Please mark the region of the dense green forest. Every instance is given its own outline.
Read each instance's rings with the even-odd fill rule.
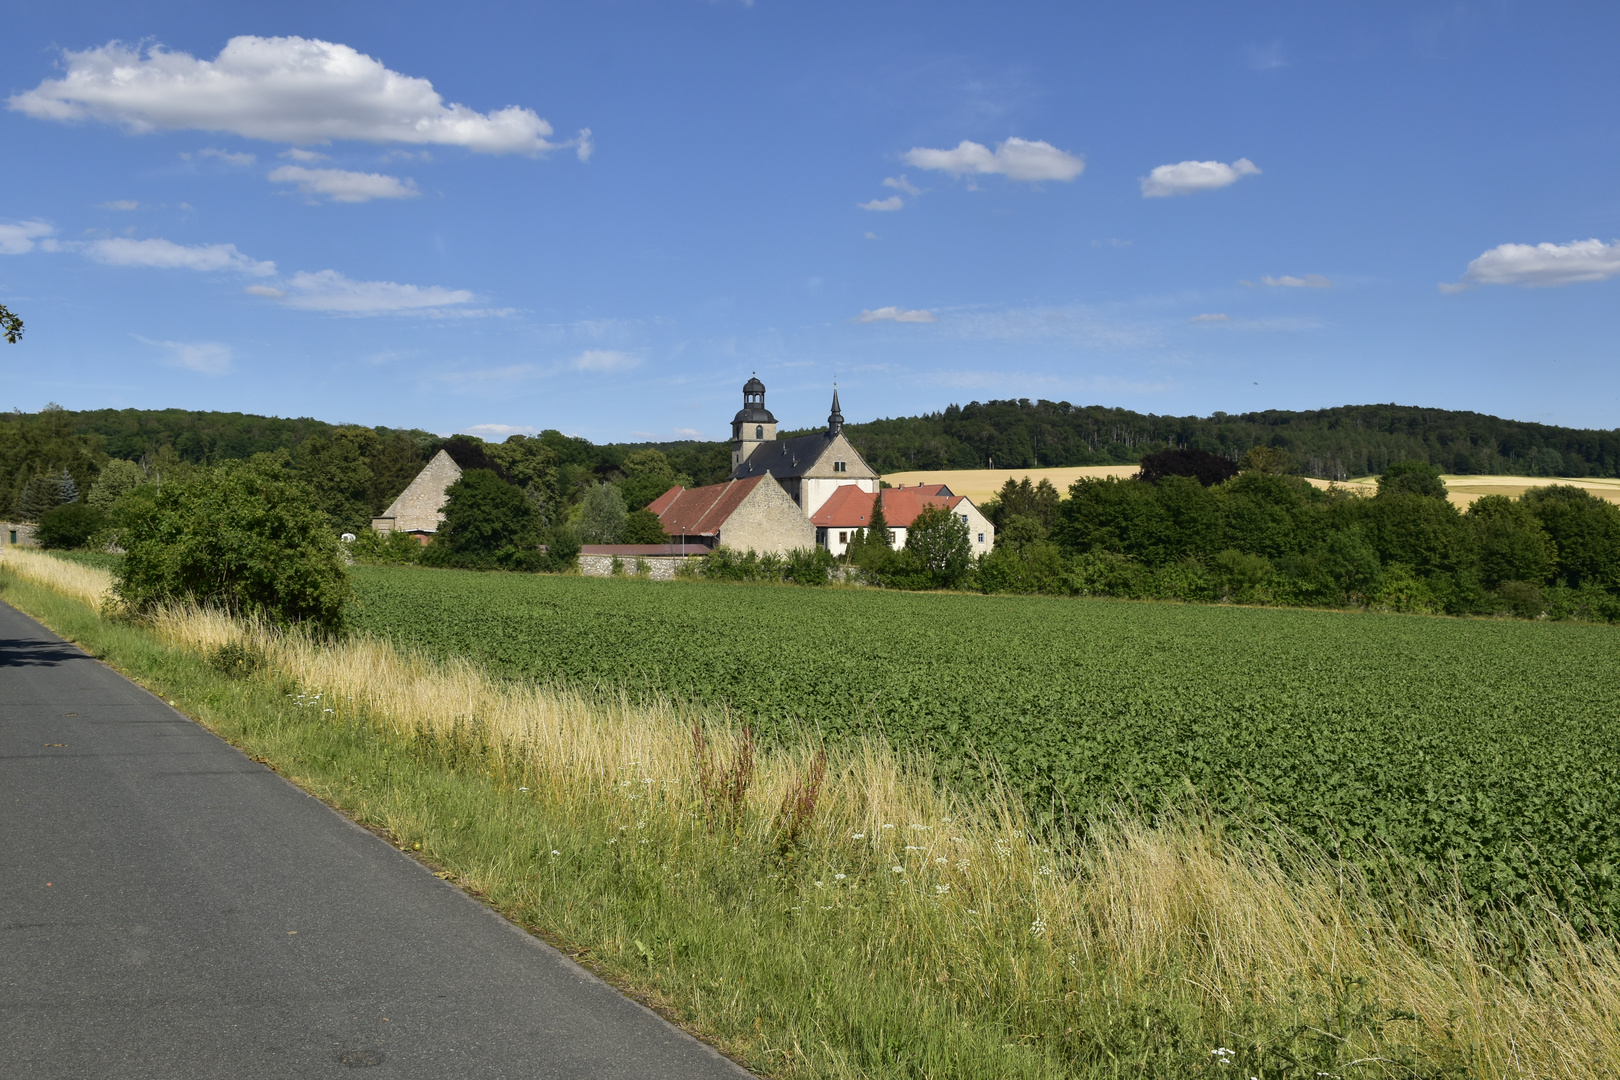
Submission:
[[[463,435],[448,441],[428,432],[222,412],[114,409],[73,412],[51,405],[38,413],[0,413],[0,513],[15,516],[31,482],[50,476],[71,479],[73,492],[86,495],[108,460],[135,461],[146,479],[259,454],[285,454],[287,465],[313,488],[335,525],[358,527],[387,505],[438,447],[446,447],[464,467],[491,467],[550,507],[548,517],[573,514],[591,489],[613,483],[632,512],[660,493],[658,483],[718,483],[729,471],[729,447],[719,442],[596,444],[552,430],[492,445]],[[1446,472],[1568,476],[1620,476],[1620,432],[1571,429],[1502,419],[1482,414],[1391,405],[1346,406],[1330,410],[1174,417],[1059,402],[1019,400],[969,404],[918,417],[878,420],[844,427],[854,444],[880,473],[929,468],[1046,467],[1137,462],[1146,454],[1167,448],[1201,449],[1235,460],[1256,445],[1279,450],[1290,472],[1332,479],[1378,474],[1394,461],[1426,461]]]
[[[1439,466],[1441,472],[1543,476],[1620,476],[1620,430],[1582,430],[1509,420],[1477,413],[1392,405],[1362,405],[1304,412],[1272,411],[1202,417],[1157,416],[1120,409],[1023,399],[952,406],[940,413],[846,425],[845,432],[879,473],[925,469],[1022,468],[1121,464],[1139,461],[1143,454],[1170,447],[1204,450],[1234,459],[1261,444],[1286,452],[1298,473],[1326,479],[1376,475],[1394,461],[1420,460]]]

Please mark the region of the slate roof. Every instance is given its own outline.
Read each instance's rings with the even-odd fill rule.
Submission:
[[[724,524],[763,478],[763,473],[750,478],[730,480],[724,483],[691,489],[675,486],[648,505],[647,509],[657,515],[666,534],[673,536],[716,536]]]
[[[731,473],[733,479],[761,476],[768,472],[779,479],[799,477],[818,460],[835,436],[826,432],[819,432],[794,438],[764,441],[757,446],[746,460]]]
[[[909,488],[890,488],[881,490],[884,514],[890,528],[908,528],[926,506],[941,506],[952,509],[965,501],[965,497],[952,495],[944,484]],[[814,526],[832,528],[864,528],[868,526],[875,496],[854,485],[842,485],[811,518]]]

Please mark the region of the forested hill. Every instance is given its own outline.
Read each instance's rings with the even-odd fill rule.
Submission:
[[[1203,417],[1156,416],[1127,410],[1023,400],[954,405],[939,413],[845,425],[852,442],[879,472],[948,468],[1029,468],[1136,462],[1146,453],[1169,446],[1201,448],[1235,458],[1259,444],[1286,450],[1298,472],[1337,479],[1380,473],[1391,461],[1425,460],[1447,472],[1569,476],[1620,476],[1620,431],[1579,430],[1510,420],[1476,413],[1393,405],[1348,406],[1309,412],[1272,411]],[[285,450],[311,475],[346,475],[356,516],[362,504],[385,506],[443,441],[426,431],[360,427],[314,420],[174,409],[69,411],[53,406],[38,413],[0,413],[0,515],[10,510],[27,479],[43,471],[68,470],[81,487],[90,484],[108,458],[142,461],[161,470]],[[653,448],[663,455],[655,470],[699,484],[719,482],[729,473],[729,449],[721,442],[594,444],[549,430],[505,449],[556,471],[551,484],[562,498],[597,480],[618,481],[647,463],[629,456]]]
[[[1236,458],[1258,444],[1286,450],[1299,470],[1310,476],[1339,479],[1380,473],[1392,461],[1423,459],[1447,472],[1557,476],[1620,476],[1620,430],[1581,430],[1510,420],[1478,413],[1395,405],[1362,405],[1304,412],[1270,411],[1203,417],[1158,416],[1121,409],[1022,399],[952,406],[939,413],[846,425],[846,432],[871,465],[881,473],[922,469],[1062,467],[1136,462],[1145,453],[1171,446],[1198,448]]]

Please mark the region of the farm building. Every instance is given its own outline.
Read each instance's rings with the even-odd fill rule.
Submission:
[[[693,489],[673,487],[646,508],[658,516],[664,531],[674,544],[709,550],[723,545],[741,551],[785,553],[814,544],[814,530],[806,516],[770,473]]]
[[[415,536],[424,544],[429,542],[443,519],[442,511],[447,499],[447,488],[462,476],[462,470],[445,450],[441,449],[406,488],[381,515],[372,519],[372,528],[379,533],[406,532]]]
[[[894,547],[903,547],[909,527],[926,506],[940,506],[950,510],[967,526],[973,553],[978,556],[989,552],[994,544],[994,527],[967,497],[954,495],[944,484],[904,488],[886,488],[881,491],[883,513],[892,534]],[[855,531],[868,527],[878,495],[851,485],[839,488],[810,519],[816,530],[816,541],[835,555],[842,555],[847,549]]]

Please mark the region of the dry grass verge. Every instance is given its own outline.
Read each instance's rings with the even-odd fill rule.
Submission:
[[[965,799],[916,779],[927,774],[875,741],[841,748],[754,746],[737,724],[670,703],[649,706],[497,680],[468,662],[436,662],[366,638],[328,644],[194,610],[171,610],[149,624],[156,636],[216,665],[287,681],[308,724],[377,732],[371,754],[410,752],[415,801],[378,802],[379,824],[414,842],[504,909],[574,945],[692,1027],[763,1069],[785,1076],[1100,1075],[1598,1077],[1620,1075],[1620,958],[1610,940],[1582,940],[1555,914],[1516,912],[1481,921],[1460,903],[1389,896],[1443,896],[1445,890],[1377,889],[1354,870],[1286,837],[1238,833],[1197,812],[1145,822],[1122,812],[1056,838],[1033,838],[1023,812],[1008,798]],[[0,568],[94,606],[106,597],[107,574],[15,548],[0,551]],[[403,772],[386,764],[368,784],[403,783]]]

